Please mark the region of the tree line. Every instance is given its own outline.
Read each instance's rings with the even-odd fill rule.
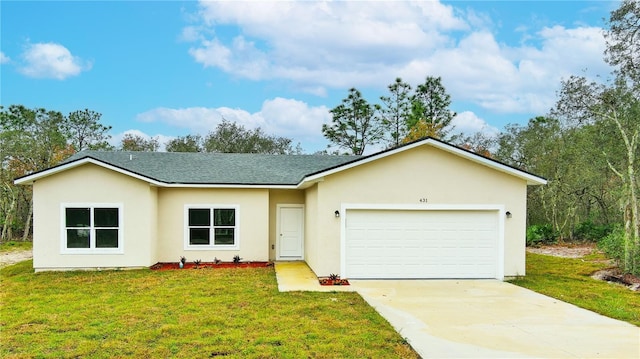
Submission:
[[[205,152],[228,153],[252,153],[275,154],[299,154],[303,152],[299,143],[294,146],[292,139],[266,134],[260,127],[253,129],[248,129],[242,125],[224,119],[214,129],[204,136],[197,134],[190,134],[172,139],[165,143],[165,152]],[[146,138],[142,136],[128,133],[124,135],[116,149],[126,151],[160,151],[160,145],[158,137]]]
[[[527,125],[510,125],[498,137],[496,158],[505,162],[549,178],[548,185],[529,189],[528,222],[539,227],[541,233],[530,231],[529,235],[538,239],[559,238],[600,239],[601,248],[610,256],[617,260],[625,271],[640,275],[640,190],[640,28],[640,3],[636,0],[623,0],[618,9],[612,11],[608,22],[609,28],[605,31],[606,49],[604,58],[614,69],[611,80],[605,83],[590,81],[582,76],[572,76],[562,81],[555,105],[546,116],[533,118]]]
[[[548,113],[531,119],[525,125],[511,124],[495,137],[480,133],[467,136],[457,133],[451,123],[456,114],[450,109],[451,99],[439,77],[427,76],[424,83],[413,87],[399,78],[388,86],[388,93],[375,103],[368,102],[359,90],[352,88],[338,105],[331,109],[332,122],[322,126],[322,132],[336,150],[323,151],[334,154],[363,154],[368,146],[391,148],[429,135],[547,178],[549,185],[530,188],[528,194],[528,241],[581,240],[601,240],[604,248],[630,272],[640,273],[639,135],[640,127],[640,8],[638,0],[625,0],[611,14],[607,30],[605,60],[615,69],[608,83],[592,82],[581,76],[571,76],[563,81],[554,106]],[[108,144],[110,127],[101,123],[101,114],[90,110],[75,111],[65,116],[58,112],[13,105],[0,110],[0,208],[1,240],[18,237],[29,238],[32,212],[31,187],[13,185],[14,178],[55,165],[74,153],[85,149],[102,150],[159,151],[160,145],[158,137],[146,138],[133,134],[125,134],[116,148]],[[252,129],[224,120],[205,136],[191,134],[170,140],[164,145],[167,152],[216,152],[290,154],[302,153],[301,147],[288,138],[269,135],[259,128]]]
[[[33,210],[31,186],[17,186],[13,184],[14,179],[58,164],[77,152],[87,150],[157,151],[161,148],[157,137],[146,138],[142,136],[128,133],[123,136],[117,147],[109,143],[111,126],[103,125],[100,113],[88,109],[75,111],[65,115],[60,112],[40,108],[30,109],[20,105],[12,105],[6,108],[0,106],[0,240],[4,241],[18,238],[25,240],[30,239]],[[166,145],[166,151],[175,152],[236,152],[282,154],[293,154],[302,152],[300,145],[293,146],[293,140],[283,137],[267,135],[259,128],[253,130],[247,129],[243,126],[224,120],[204,137],[199,135],[187,135],[170,140]]]
[[[0,108],[0,179],[1,183],[0,194],[0,210],[1,240],[7,240],[19,236],[24,240],[30,237],[33,209],[31,188],[24,186],[15,186],[12,181],[17,177],[56,165],[77,151],[88,149],[106,149],[110,147],[107,142],[109,137],[108,132],[112,127],[100,124],[100,114],[89,110],[75,111],[66,116],[59,112],[42,109],[29,109],[20,105],[13,105],[6,108]]]

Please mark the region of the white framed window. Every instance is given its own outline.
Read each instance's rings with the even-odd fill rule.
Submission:
[[[61,207],[62,232],[61,237],[61,253],[66,254],[116,254],[123,253],[123,207],[121,203],[63,203]]]
[[[239,248],[239,228],[238,224],[239,212],[239,206],[235,205],[185,205],[184,214],[185,231],[184,235],[185,239],[185,249],[195,249],[199,250],[206,249],[225,250],[223,249],[235,250]]]

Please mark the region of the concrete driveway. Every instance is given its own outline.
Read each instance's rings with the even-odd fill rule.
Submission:
[[[624,322],[614,320],[511,284],[495,280],[351,280],[352,287],[371,305],[394,326],[397,331],[425,358],[640,358],[640,328]]]

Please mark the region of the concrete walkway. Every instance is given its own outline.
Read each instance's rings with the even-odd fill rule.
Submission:
[[[322,286],[320,285],[317,277],[304,261],[292,261],[288,262],[283,261],[274,263],[275,268],[279,292],[296,291],[318,291],[323,292],[346,291],[354,291],[353,287],[349,286]]]
[[[304,262],[275,262],[279,291],[356,291],[390,323],[412,346],[424,358],[640,358],[640,328],[627,323],[599,315],[595,313],[508,283],[494,280],[350,280],[351,286],[320,286],[315,275]]]

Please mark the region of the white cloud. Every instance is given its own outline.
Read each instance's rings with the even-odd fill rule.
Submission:
[[[555,93],[562,79],[572,74],[581,74],[587,69],[586,75],[606,74],[609,69],[602,59],[605,43],[600,28],[586,28],[566,29],[559,26],[551,29],[545,28],[538,33],[539,46],[527,45],[512,47],[498,43],[493,35],[487,32],[474,32],[460,40],[456,47],[439,50],[426,61],[439,71],[447,88],[453,95],[454,99],[470,101],[494,112],[507,113],[546,113],[555,101]]]
[[[12,60],[2,52],[0,50],[0,64],[4,64],[9,62]]]
[[[35,78],[50,78],[59,80],[63,80],[69,77],[78,75],[83,71],[91,70],[92,64],[78,57],[72,55],[70,51],[62,45],[54,43],[37,43],[28,45],[22,55],[23,63],[19,70],[24,75]]]
[[[434,2],[371,2],[365,3],[349,2],[201,2],[201,29],[218,25],[236,25],[242,29],[241,34],[227,39],[202,31],[196,36],[193,31],[198,27],[187,26],[183,32],[185,38],[200,39],[189,51],[193,58],[206,67],[215,67],[231,74],[255,80],[281,78],[294,81],[297,88],[308,89],[313,93],[325,93],[324,87],[348,87],[358,84],[377,84],[382,76],[392,80],[398,75],[399,66],[405,59],[414,55],[417,49],[423,53],[444,45],[450,39],[440,34],[439,30],[459,30],[468,27],[463,21],[453,15],[453,8]]]
[[[223,117],[231,121],[244,124],[247,118],[252,117],[249,113],[243,110],[226,108],[226,107],[217,108],[195,107],[175,109],[170,108],[160,107],[141,113],[136,116],[137,120],[144,122],[158,122],[167,124],[173,127],[187,129],[194,132],[203,134],[211,130],[222,121]]]
[[[452,120],[451,124],[455,126],[454,131],[456,133],[462,133],[465,135],[472,135],[475,133],[481,132],[488,135],[497,135],[500,131],[496,128],[490,125],[484,120],[480,118],[474,113],[470,111],[465,111],[457,114]]]
[[[239,124],[249,129],[260,127],[268,134],[286,137],[302,143],[308,150],[315,150],[325,146],[325,141],[322,136],[321,129],[322,124],[330,121],[331,117],[328,109],[324,106],[312,107],[301,101],[282,98],[276,98],[264,101],[260,110],[254,113],[239,109],[224,107],[215,108],[197,107],[175,109],[162,107],[153,109],[137,115],[137,120],[142,122],[153,123],[157,122],[167,124],[173,127],[185,129],[192,133],[205,135],[225,119]]]
[[[189,52],[195,61],[206,67],[216,68],[233,75],[253,80],[285,79],[296,89],[324,97],[330,88],[368,87],[383,89],[397,76],[414,85],[422,82],[427,75],[441,76],[454,101],[469,101],[493,112],[511,113],[546,112],[554,100],[560,80],[570,74],[579,74],[588,69],[588,75],[606,75],[610,70],[602,59],[604,44],[602,29],[593,27],[566,28],[559,26],[515,32],[521,38],[513,44],[499,42],[495,34],[486,30],[495,21],[487,14],[443,4],[436,1],[396,2],[201,2],[198,23],[185,27],[182,37],[194,42]],[[230,36],[216,30],[218,26],[236,26],[239,31]]]
[[[201,30],[197,27],[192,26],[188,26],[184,28],[183,28],[182,32],[179,38],[180,40],[188,42],[192,42],[196,41],[201,38],[200,36],[200,32]]]
[[[260,112],[260,116],[264,121],[265,131],[271,132],[288,137],[294,137],[301,140],[314,138],[321,135],[322,124],[327,123],[332,119],[328,108],[324,106],[310,107],[305,103],[297,100],[280,98],[264,101]]]

